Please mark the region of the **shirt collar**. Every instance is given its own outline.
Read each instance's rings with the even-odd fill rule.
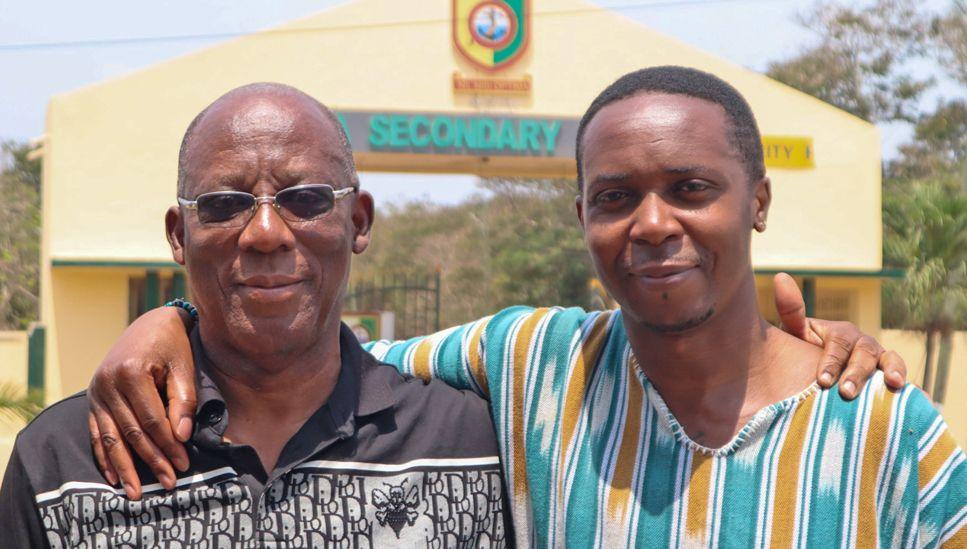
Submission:
[[[341,370],[334,390],[324,407],[328,407],[334,422],[344,434],[351,435],[355,429],[353,418],[372,415],[392,407],[394,403],[393,394],[385,378],[377,373],[379,364],[374,357],[362,349],[354,333],[344,324],[340,325],[340,337]],[[228,421],[228,413],[222,394],[209,373],[212,367],[200,338],[200,331],[197,324],[189,335],[195,364],[197,400],[195,429],[197,434],[199,429],[210,428],[220,437],[224,434]]]

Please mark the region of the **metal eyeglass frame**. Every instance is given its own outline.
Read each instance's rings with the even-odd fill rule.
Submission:
[[[248,217],[240,225],[245,225],[250,221],[261,204],[270,204],[285,221],[311,221],[323,218],[334,210],[336,202],[357,190],[356,187],[348,187],[336,190],[331,184],[306,184],[283,189],[274,195],[257,196],[243,191],[215,191],[198,195],[192,200],[181,197],[176,198],[179,204],[190,210],[197,210],[198,199],[206,196],[223,195],[247,195],[254,198],[254,202],[249,211]],[[331,189],[333,194],[333,208],[318,216],[306,219],[300,218],[296,220],[288,219],[282,213],[281,208],[275,197],[280,193],[292,190],[310,189],[324,187]],[[202,225],[219,225],[216,221]],[[239,216],[234,216],[225,222],[235,219]],[[240,210],[239,214],[244,213]]]

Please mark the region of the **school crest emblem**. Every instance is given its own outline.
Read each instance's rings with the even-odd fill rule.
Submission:
[[[530,0],[453,0],[453,39],[455,47],[466,59],[475,65],[486,70],[495,71],[510,65],[524,53],[529,42],[530,22]]]

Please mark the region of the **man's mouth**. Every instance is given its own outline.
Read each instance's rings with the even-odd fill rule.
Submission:
[[[699,265],[693,262],[650,262],[641,265],[637,265],[629,269],[628,274],[639,284],[646,288],[664,292],[685,281],[699,271]]]
[[[249,301],[280,304],[294,300],[302,290],[303,278],[286,275],[260,275],[243,278],[236,286],[239,295]]]
[[[630,268],[630,275],[632,276],[650,279],[663,279],[677,276],[697,268],[697,265],[693,263],[649,263]]]
[[[238,285],[243,287],[255,289],[277,289],[297,284],[303,280],[301,278],[289,275],[257,275],[248,277],[239,282]]]

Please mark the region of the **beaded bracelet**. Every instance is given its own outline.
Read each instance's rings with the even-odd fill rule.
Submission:
[[[165,307],[176,307],[181,308],[187,311],[192,321],[197,321],[198,317],[198,313],[196,308],[186,299],[182,298],[177,298],[164,304]]]

